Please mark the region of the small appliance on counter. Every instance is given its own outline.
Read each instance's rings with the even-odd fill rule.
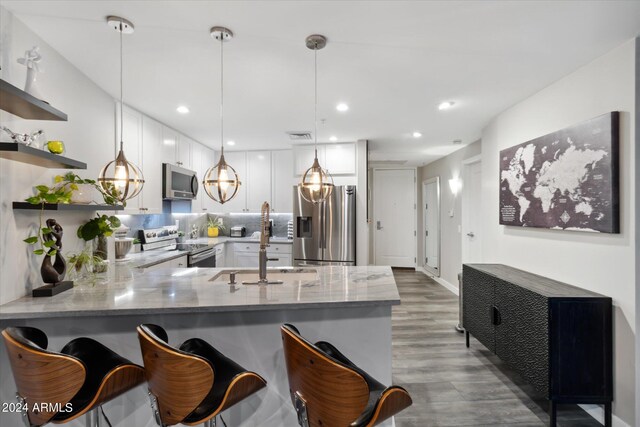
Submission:
[[[126,237],[130,228],[123,224],[114,231],[115,241],[115,253],[116,261],[127,261],[127,255],[130,251],[133,245],[134,239],[130,237]]]
[[[216,267],[216,255],[215,248],[205,244],[176,243],[179,235],[177,226],[173,225],[154,229],[139,230],[139,233],[142,244],[143,251],[160,250],[160,249],[182,251],[187,253],[187,263],[188,267]]]
[[[245,237],[246,235],[246,227],[244,226],[232,226],[230,232],[230,236],[233,237]]]

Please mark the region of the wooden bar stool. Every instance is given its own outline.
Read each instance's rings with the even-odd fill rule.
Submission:
[[[194,338],[185,341],[178,349],[169,345],[166,331],[160,325],[144,324],[137,327],[152,407],[157,424],[163,427],[179,424],[194,425],[203,423],[207,426],[215,426],[218,414],[266,386],[266,381],[259,375],[245,369],[221,353],[202,339]]]
[[[400,412],[412,404],[412,399],[406,390],[397,386],[386,387],[377,381],[355,365],[332,345],[323,341],[312,344],[303,338],[293,325],[285,324],[281,328],[287,370],[292,401],[298,415],[298,423],[304,427],[370,427],[378,424]]]
[[[85,414],[87,415],[87,426],[100,426],[101,405],[144,382],[144,372],[143,368],[120,356],[95,340],[83,337],[71,340],[59,353],[47,350],[48,340],[44,331],[30,327],[9,327],[2,331],[17,389],[17,398],[23,406],[23,419],[27,427],[43,426],[48,423],[67,423]]]

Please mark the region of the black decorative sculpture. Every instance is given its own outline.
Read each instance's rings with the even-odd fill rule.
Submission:
[[[63,228],[55,219],[48,219],[46,222],[47,228],[53,231],[42,236],[46,243],[55,239],[55,244],[50,246],[41,266],[41,274],[44,282],[53,284],[62,282],[66,274],[66,262],[61,253],[62,246]],[[52,260],[51,252],[56,251],[55,255],[55,261],[52,265]]]
[[[47,219],[46,224],[47,228],[52,230],[48,233],[42,235],[45,242],[56,241],[48,249],[41,266],[41,275],[43,280],[47,285],[33,290],[31,294],[35,297],[46,296],[52,296],[69,289],[73,287],[73,281],[63,281],[65,277],[67,268],[65,260],[61,252],[62,247],[63,227],[54,219]],[[55,256],[55,262],[51,262]]]

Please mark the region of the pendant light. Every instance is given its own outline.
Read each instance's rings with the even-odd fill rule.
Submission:
[[[306,47],[314,51],[314,95],[315,99],[314,108],[314,124],[315,128],[314,135],[314,160],[312,165],[304,174],[298,186],[299,194],[306,200],[314,204],[319,204],[328,198],[332,191],[334,186],[332,177],[327,171],[320,166],[317,154],[317,106],[318,102],[317,79],[317,51],[325,47],[327,42],[325,37],[321,35],[311,35],[306,38]]]
[[[126,159],[123,148],[123,57],[122,38],[123,34],[131,34],[135,31],[132,23],[126,19],[110,15],[107,19],[107,23],[110,27],[119,32],[120,44],[120,146],[118,154],[114,160],[106,164],[101,171],[99,176],[98,181],[104,191],[110,194],[115,194],[117,198],[121,203],[126,204],[126,200],[130,199],[138,195],[142,189],[145,181],[142,172],[137,166]]]
[[[233,33],[227,28],[217,26],[210,29],[210,33],[213,38],[220,41],[220,60],[221,64],[220,79],[220,136],[221,150],[220,159],[218,163],[207,170],[204,177],[203,186],[207,195],[216,202],[223,204],[233,199],[237,194],[241,183],[238,175],[234,168],[227,164],[224,155],[224,99],[223,95],[224,67],[224,61],[223,49],[224,43],[232,39]]]

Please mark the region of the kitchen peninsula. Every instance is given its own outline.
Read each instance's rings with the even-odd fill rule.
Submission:
[[[274,427],[298,425],[290,401],[279,328],[282,323],[294,323],[312,342],[329,338],[352,360],[380,381],[391,384],[391,307],[401,302],[391,269],[387,267],[316,267],[312,269],[271,268],[267,274],[284,282],[278,285],[243,285],[240,271],[235,285],[228,285],[230,269],[216,268],[164,269],[150,270],[124,266],[116,269],[113,278],[105,285],[76,287],[72,290],[48,299],[27,297],[0,306],[0,327],[27,325],[42,329],[50,337],[49,348],[57,350],[74,337],[90,336],[137,363],[142,363],[135,327],[142,323],[156,323],[168,330],[170,344],[178,344],[191,337],[199,337],[208,341],[242,365],[263,375],[267,382],[267,388],[223,414],[228,425],[241,426],[257,425]],[[114,425],[154,427],[145,387],[140,387],[104,406]],[[15,386],[9,369],[0,370],[0,401],[9,402],[14,400]],[[0,425],[19,425],[19,414],[0,413]],[[2,366],[9,366],[5,350],[0,352]],[[82,421],[78,420],[70,426],[82,426]]]

